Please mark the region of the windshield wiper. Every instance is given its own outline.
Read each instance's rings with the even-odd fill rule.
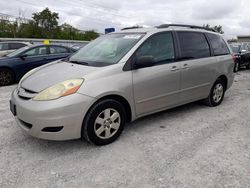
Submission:
[[[68,60],[68,62],[75,64],[88,65],[88,64],[89,63],[80,61],[72,60]]]

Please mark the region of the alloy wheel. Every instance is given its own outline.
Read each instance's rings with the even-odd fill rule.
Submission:
[[[0,85],[2,86],[11,84],[12,79],[12,75],[10,71],[6,70],[0,70]]]
[[[121,117],[118,111],[114,109],[110,108],[108,108],[101,112],[97,117],[95,121],[94,128],[94,129],[96,136],[102,139],[108,139],[115,135],[116,133],[119,129],[121,122]]]
[[[215,103],[219,103],[221,100],[223,96],[224,89],[222,84],[220,83],[218,83],[214,88],[213,95],[213,99]]]

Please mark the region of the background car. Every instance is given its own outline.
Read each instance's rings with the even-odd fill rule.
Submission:
[[[30,46],[32,47],[27,46],[17,50],[16,51],[9,54],[4,57],[0,58],[0,86],[7,85],[11,84],[21,79],[22,76],[30,70],[42,65],[49,63],[56,60],[68,57],[71,54],[75,52],[75,50],[68,47],[56,45],[36,45],[34,46]]]
[[[239,69],[240,68],[247,67],[245,68],[250,69],[250,48],[249,44],[245,43],[234,43],[229,45],[233,52],[236,59],[235,67],[235,71],[236,73]]]
[[[81,44],[83,43],[79,44],[81,43],[73,45],[70,47],[74,49],[77,51],[79,50],[87,44]]]
[[[31,46],[31,44],[30,43],[22,42],[0,42],[0,57],[4,56],[16,50],[26,46]]]

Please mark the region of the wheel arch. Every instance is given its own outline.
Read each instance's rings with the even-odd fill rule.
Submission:
[[[223,81],[225,84],[226,90],[228,87],[228,77],[227,79],[226,75],[221,75],[217,78],[222,80],[223,80]]]
[[[132,120],[132,110],[130,105],[127,99],[126,100],[123,96],[116,94],[108,94],[110,95],[106,95],[101,97],[90,106],[84,118],[85,119],[87,114],[88,114],[92,107],[99,102],[106,99],[112,99],[117,101],[121,103],[123,106],[125,110],[126,114],[126,122],[131,122]]]

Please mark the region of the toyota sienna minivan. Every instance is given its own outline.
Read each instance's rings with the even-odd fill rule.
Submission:
[[[63,140],[83,138],[96,145],[106,145],[117,139],[122,132],[125,124],[143,116],[199,100],[204,100],[206,104],[213,107],[222,103],[226,89],[230,88],[234,79],[234,59],[227,43],[220,34],[197,26],[181,25],[162,25],[155,28],[126,29],[119,32],[104,35],[91,42],[69,58],[57,61],[32,70],[25,75],[19,83],[17,88],[13,91],[10,103],[10,108],[15,117],[17,124],[26,132],[35,137],[51,140]]]

